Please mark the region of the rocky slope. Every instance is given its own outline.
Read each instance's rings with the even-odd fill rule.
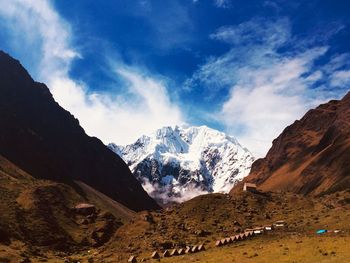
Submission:
[[[124,147],[110,144],[109,148],[122,157],[129,166],[136,178],[142,183],[149,194],[155,198],[164,202],[169,201],[182,201],[193,197],[200,194],[211,192],[228,192],[236,182],[240,180],[248,174],[253,160],[252,154],[246,149],[241,146],[236,139],[216,130],[204,126],[198,127],[164,127],[147,136],[145,135],[140,138],[133,144]]]
[[[117,229],[135,217],[136,213],[126,208],[102,194],[79,183],[80,188],[73,184],[58,183],[54,181],[35,178],[18,167],[0,155],[0,262],[44,262],[54,255],[59,258],[53,262],[74,262],[64,259],[69,255],[78,251],[101,247],[112,238]],[[82,213],[74,209],[79,204],[88,204],[95,209]]]
[[[20,63],[5,53],[0,51],[0,121],[1,125],[0,134],[0,154],[19,167],[36,178],[42,178],[71,184],[75,180],[79,180],[135,211],[158,208],[157,204],[149,197],[140,184],[132,175],[128,167],[123,160],[110,151],[99,139],[87,136],[77,120],[67,111],[58,105],[45,85],[34,81]]]
[[[265,157],[254,162],[249,176],[244,181],[257,183],[260,189],[265,190],[279,190],[305,194],[319,194],[332,192],[350,188],[350,92],[341,100],[333,100],[307,112],[303,118],[294,122],[293,124],[286,128],[278,138],[273,141],[273,145]],[[233,189],[232,193],[238,192],[242,185],[238,185]]]

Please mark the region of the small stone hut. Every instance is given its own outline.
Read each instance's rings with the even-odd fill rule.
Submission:
[[[257,187],[256,184],[250,183],[244,183],[243,190],[244,191],[248,191],[253,192],[257,191]]]
[[[85,203],[79,203],[81,204],[77,204],[74,208],[74,210],[77,214],[86,215],[86,216],[89,215],[96,213],[96,209],[94,205]]]

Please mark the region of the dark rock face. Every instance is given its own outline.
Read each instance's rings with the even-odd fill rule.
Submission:
[[[279,137],[273,141],[273,145],[265,157],[254,162],[250,174],[244,181],[256,183],[263,190],[280,190],[306,194],[319,194],[333,192],[350,188],[350,92],[341,100],[333,100],[307,112],[301,120],[296,121],[291,125],[285,129]],[[237,191],[243,185],[237,185],[232,192]]]
[[[34,81],[20,63],[5,53],[0,51],[0,153],[12,162],[35,177],[70,183],[74,180],[80,180],[135,211],[158,208],[157,204],[151,199],[132,175],[124,161],[106,147],[99,139],[87,136],[77,119],[55,102],[48,88],[43,84]]]
[[[212,186],[212,178],[205,178],[201,179],[201,175],[205,173],[204,171],[193,171],[186,169],[182,168],[179,163],[173,162],[164,164],[154,159],[146,158],[136,166],[135,170],[133,174],[142,184],[146,178],[151,184],[158,184],[161,186],[165,186],[169,183],[163,181],[166,176],[170,175],[179,182],[179,183],[183,188],[188,184],[192,184],[197,187],[199,187],[204,191],[212,191],[211,184]]]

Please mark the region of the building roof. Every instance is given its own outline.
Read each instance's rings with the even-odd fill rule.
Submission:
[[[75,209],[82,209],[91,208],[95,208],[95,206],[91,204],[83,203],[79,203],[81,204],[77,204],[75,207]]]
[[[284,224],[286,222],[283,220],[279,220],[274,223],[276,224]]]

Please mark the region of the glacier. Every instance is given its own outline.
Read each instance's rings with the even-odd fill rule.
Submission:
[[[135,143],[124,146],[117,145],[112,143],[107,146],[122,158],[129,166],[134,175],[142,184],[147,192],[154,198],[161,203],[173,202],[181,202],[194,197],[197,195],[213,192],[218,192],[225,193],[229,192],[235,183],[243,179],[249,172],[254,159],[253,155],[247,149],[240,145],[236,138],[229,136],[224,133],[206,126],[178,126],[170,127],[161,128],[150,134],[141,136]]]

